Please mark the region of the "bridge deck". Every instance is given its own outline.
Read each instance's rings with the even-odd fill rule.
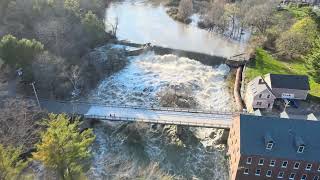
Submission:
[[[152,109],[154,108],[128,107],[118,107],[108,106],[96,104],[74,103],[68,102],[46,101],[41,101],[41,106],[50,112],[57,113],[80,114],[87,118],[91,118],[103,120],[120,121],[127,121],[142,122],[164,124],[186,125],[190,126],[209,127],[222,128],[226,129],[230,127],[232,122],[233,115],[232,113],[206,112],[195,110],[182,109],[164,108]]]

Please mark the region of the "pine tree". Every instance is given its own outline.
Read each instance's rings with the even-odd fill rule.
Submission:
[[[73,122],[69,121],[71,120],[67,115],[63,114],[57,115],[53,114],[49,114],[49,118],[44,121],[44,125],[48,126],[47,130],[41,134],[41,142],[36,145],[37,149],[37,152],[33,153],[33,159],[42,162],[46,167],[50,169],[55,170],[61,179],[75,179],[82,173],[83,169],[83,163],[91,154],[89,148],[95,138],[92,129],[85,130],[80,133],[78,129],[80,122],[78,118]]]
[[[28,162],[26,161],[21,160],[20,155],[22,153],[21,148],[19,148],[7,147],[8,148],[3,147],[0,143],[0,179],[17,179],[19,175],[24,168],[26,168]]]

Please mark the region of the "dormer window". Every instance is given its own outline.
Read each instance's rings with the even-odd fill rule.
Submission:
[[[303,153],[305,148],[305,144],[306,145],[303,140],[302,137],[298,136],[295,137],[295,142],[297,149],[297,153]]]
[[[304,145],[300,145],[298,148],[297,153],[303,153],[304,151],[305,146]]]
[[[273,146],[273,142],[268,142],[266,148],[267,150],[271,150]]]
[[[268,132],[267,132],[264,137],[265,144],[265,148],[268,150],[272,150],[272,149],[274,145],[274,141],[270,133]]]

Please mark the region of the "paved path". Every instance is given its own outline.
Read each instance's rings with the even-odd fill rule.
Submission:
[[[159,108],[156,109],[152,108],[147,108],[127,106],[119,107],[109,106],[98,104],[76,103],[66,102],[62,102],[47,100],[40,100],[42,108],[48,110],[48,112],[57,113],[77,114],[82,115],[87,118],[91,118],[103,120],[120,121],[127,121],[142,122],[164,124],[169,124],[182,125],[202,127],[210,127],[227,129],[230,128],[234,114],[229,112],[206,112],[197,110],[187,109]]]

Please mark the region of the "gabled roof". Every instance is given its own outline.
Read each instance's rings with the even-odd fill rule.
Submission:
[[[282,88],[289,89],[306,90],[310,90],[308,76],[302,75],[292,75],[274,74],[268,74],[265,76],[270,76],[271,86],[271,88]]]
[[[267,83],[265,81],[261,76],[259,76],[255,78],[249,82],[249,84],[248,88],[250,89],[253,96],[257,96],[261,93],[265,91],[271,92],[270,93],[275,99],[275,95],[272,92],[270,88],[269,88]]]
[[[258,155],[262,156],[295,160],[304,160],[312,162],[320,162],[320,145],[319,141],[320,137],[320,121],[299,120],[291,119],[286,119],[271,117],[256,116],[244,115],[240,115],[240,153],[248,156],[253,155]],[[273,140],[274,144],[272,150],[267,150],[265,143],[266,137]],[[304,153],[297,153],[298,148],[297,145],[301,144],[305,145]]]

